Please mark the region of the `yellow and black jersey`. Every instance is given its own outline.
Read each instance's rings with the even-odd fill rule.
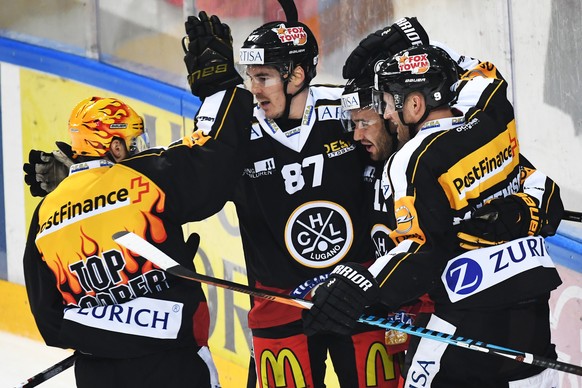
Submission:
[[[25,279],[32,312],[43,337],[48,345],[77,349],[96,356],[119,358],[133,357],[179,346],[205,345],[208,326],[208,313],[204,295],[199,284],[169,277],[143,258],[115,243],[111,236],[118,231],[131,231],[153,243],[183,265],[193,269],[193,253],[183,240],[182,224],[203,219],[219,211],[230,197],[242,171],[241,151],[247,139],[244,128],[235,124],[249,122],[252,97],[246,90],[236,89],[219,93],[205,113],[212,115],[212,123],[206,127],[200,126],[179,144],[165,149],[151,150],[115,164],[100,159],[73,165],[69,176],[37,206],[31,223],[24,258]]]
[[[461,78],[456,87],[458,97],[454,107],[469,117],[482,110],[486,111],[488,116],[502,123],[509,122],[513,127],[513,111],[509,109],[498,109],[498,106],[505,106],[505,104],[499,104],[490,96],[497,87],[506,88],[506,82],[497,68],[491,62],[481,62],[477,60],[465,57],[460,57],[453,52],[453,57],[459,57],[459,63],[463,65],[463,70]],[[559,188],[554,181],[538,170],[526,159],[524,155],[520,153],[520,190],[536,200],[541,217],[545,234],[553,235],[561,222],[564,208],[560,196]],[[517,138],[512,136],[511,141],[513,145],[517,145]],[[503,90],[498,90],[495,95],[503,95]]]
[[[472,211],[481,206],[489,199],[523,191],[524,168],[521,164],[512,107],[506,96],[507,83],[501,78],[474,77],[462,80],[458,94],[470,93],[473,103],[465,112],[464,116],[447,118],[426,122],[413,139],[391,157],[387,165],[383,184],[393,192],[397,227],[390,235],[397,246],[393,252],[375,263],[373,271],[381,287],[385,303],[396,307],[429,291],[437,303],[446,303],[446,298],[439,291],[442,287],[441,276],[449,259],[460,253],[456,239],[455,225],[470,217]],[[507,289],[520,290],[512,293],[507,303],[541,294],[555,288],[560,282],[555,268],[538,267],[523,276],[517,275],[503,282],[502,286],[490,288],[479,302],[483,305],[497,304]],[[493,71],[485,63],[485,71]]]

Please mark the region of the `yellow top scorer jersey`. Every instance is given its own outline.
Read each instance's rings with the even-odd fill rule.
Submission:
[[[74,173],[59,186],[52,195],[48,195],[39,209],[39,231],[36,237],[36,244],[43,259],[55,275],[58,287],[66,303],[84,307],[105,304],[119,303],[144,294],[159,280],[149,278],[148,273],[153,269],[152,264],[137,257],[113,241],[112,234],[117,231],[131,231],[149,240],[164,241],[166,237],[165,227],[158,216],[165,211],[165,194],[157,185],[144,175],[123,165],[110,166],[103,160],[78,165],[82,171]]]

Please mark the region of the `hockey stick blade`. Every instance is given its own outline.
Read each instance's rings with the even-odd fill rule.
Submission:
[[[286,304],[301,308],[310,308],[313,304],[302,299],[294,298],[288,295],[274,293],[268,290],[262,290],[253,288],[246,285],[211,277],[197,273],[186,268],[171,258],[159,249],[134,233],[125,231],[115,233],[112,238],[119,244],[150,261],[167,272],[175,276],[219,287]]]
[[[132,232],[118,232],[113,235],[113,239],[120,245],[150,261],[173,275],[199,282],[244,293],[278,302],[292,305],[301,308],[308,309],[313,306],[312,302],[282,294],[278,294],[270,291],[257,289],[244,285],[203,275],[198,274],[184,267],[153,245]],[[363,315],[357,320],[362,323],[387,329],[391,329],[404,332],[411,335],[431,339],[467,349],[513,359],[516,361],[547,368],[555,369],[561,371],[582,376],[582,367],[495,345],[487,343],[411,325],[390,321],[386,318]]]
[[[75,363],[76,356],[77,355],[73,354],[41,372],[23,382],[15,387],[18,388],[27,387],[25,388],[35,387],[51,378],[69,368]]]

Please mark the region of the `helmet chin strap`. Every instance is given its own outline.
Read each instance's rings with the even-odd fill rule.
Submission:
[[[403,111],[402,110],[398,111],[399,118],[402,124],[408,127],[409,133],[409,138],[411,139],[416,135],[418,128],[419,124],[424,122],[428,116],[430,112],[430,108],[426,107],[425,106],[425,110],[423,114],[419,120],[414,123],[406,123],[404,119]]]
[[[293,98],[306,89],[309,85],[309,80],[306,78],[302,85],[295,93],[291,94],[287,92],[289,81],[292,75],[288,74],[290,75],[283,79],[283,89],[285,96],[286,101],[285,104],[285,109],[280,119],[288,119],[289,117],[291,103]]]

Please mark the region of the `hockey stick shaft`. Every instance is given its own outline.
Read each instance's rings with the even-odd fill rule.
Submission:
[[[564,215],[563,213],[562,219],[565,220],[577,222],[582,222],[582,213],[580,212],[576,212],[572,211],[564,210]]]
[[[561,371],[582,376],[582,367],[547,358],[542,357],[529,353],[523,352],[462,337],[431,330],[426,328],[413,326],[403,323],[390,322],[387,318],[380,318],[372,316],[363,316],[357,321],[387,329],[391,329],[404,332],[408,334],[439,341],[452,345],[516,360],[517,361],[545,368],[555,369]]]
[[[16,386],[17,388],[26,387],[26,388],[35,387],[51,378],[69,368],[75,363],[76,356],[77,355],[73,354],[50,367],[35,375],[31,377],[24,382]]]
[[[150,261],[167,272],[175,276],[236,291],[282,303],[293,305],[300,308],[308,309],[314,306],[312,302],[282,294],[275,293],[220,279],[198,274],[184,267],[153,245],[137,235],[130,232],[118,232],[113,235],[113,239],[120,245]],[[357,321],[386,329],[391,329],[404,332],[408,334],[447,343],[451,345],[513,359],[516,361],[538,366],[557,370],[582,376],[582,367],[555,360],[545,358],[528,353],[494,345],[483,342],[402,323],[392,322],[387,319],[363,315]]]
[[[297,22],[298,20],[298,13],[294,0],[278,0],[284,12],[286,19],[287,22]]]
[[[261,290],[250,287],[246,285],[211,277],[194,272],[181,265],[156,247],[140,237],[130,232],[118,232],[113,235],[113,239],[119,244],[149,260],[172,275],[206,284],[228,289],[286,304],[301,308],[310,308],[312,304],[302,299],[294,298],[290,296],[276,293],[266,290]]]
[[[580,212],[571,211],[567,210],[564,210],[562,217],[563,220],[578,222],[582,222],[582,213]],[[497,211],[489,213],[488,213],[481,216],[477,217],[489,222],[493,222],[497,219],[499,215]]]

